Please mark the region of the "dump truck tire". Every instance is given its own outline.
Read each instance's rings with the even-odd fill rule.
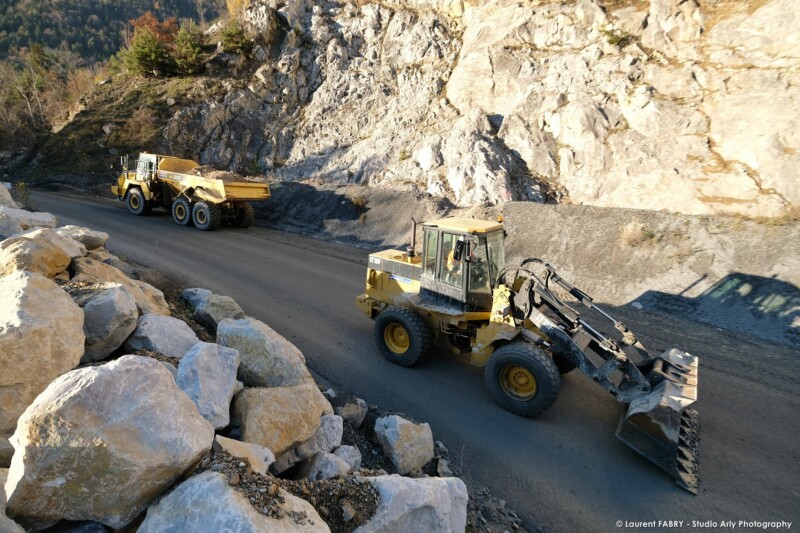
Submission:
[[[176,224],[183,226],[189,226],[192,222],[192,208],[190,203],[185,197],[181,197],[174,200],[172,206],[171,210],[173,218]]]
[[[192,210],[192,219],[196,228],[202,231],[211,231],[217,229],[221,224],[221,211],[219,206],[202,201],[198,201],[194,206]]]
[[[375,323],[375,340],[383,356],[388,360],[401,366],[409,367],[418,363],[430,350],[432,343],[432,336],[427,325],[419,314],[410,309],[390,306],[377,317]]]
[[[490,358],[484,370],[484,377],[487,388],[497,403],[510,412],[521,416],[532,417],[548,409],[556,400],[560,386],[560,376],[557,366],[548,354],[531,344],[523,342],[515,342],[497,349]]]
[[[126,196],[126,204],[129,211],[133,214],[139,216],[147,214],[150,211],[148,202],[145,200],[143,192],[139,188],[134,188],[129,190]]]
[[[255,212],[253,206],[249,203],[244,203],[236,208],[236,215],[232,224],[234,227],[241,228],[248,228],[255,222]]]

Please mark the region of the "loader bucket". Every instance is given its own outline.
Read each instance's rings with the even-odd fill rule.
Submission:
[[[682,351],[673,348],[656,359],[655,370],[663,380],[646,393],[636,397],[631,401],[625,414],[621,419],[616,432],[617,438],[671,475],[679,486],[697,495],[698,484],[699,414],[689,407],[697,398],[698,358]]]

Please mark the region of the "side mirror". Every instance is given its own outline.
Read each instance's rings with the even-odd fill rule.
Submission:
[[[463,241],[457,241],[454,248],[453,259],[456,261],[462,261],[462,260],[466,246],[466,243]]]

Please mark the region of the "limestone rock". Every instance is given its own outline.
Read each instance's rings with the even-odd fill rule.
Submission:
[[[239,355],[237,351],[214,344],[202,342],[197,342],[181,359],[178,368],[176,383],[197,406],[201,416],[211,423],[214,428],[218,430],[226,427],[230,420],[230,405],[236,386],[236,378],[239,362]]]
[[[35,228],[23,232],[13,237],[23,238],[47,244],[59,248],[72,259],[82,257],[86,255],[87,251],[86,247],[82,243],[67,236],[60,234],[56,230],[48,228]]]
[[[311,438],[278,457],[273,468],[274,472],[281,473],[302,460],[311,457],[320,452],[329,452],[340,445],[343,434],[343,421],[340,416],[327,414],[322,416],[319,427]]]
[[[295,346],[264,323],[252,318],[246,318],[241,320],[225,319],[217,327],[217,343],[238,350],[241,358],[239,370],[239,378],[246,386],[267,387],[290,387],[308,383],[313,384],[313,380],[305,365],[305,358]]]
[[[84,318],[85,350],[81,361],[85,363],[103,360],[123,344],[130,334],[136,329],[138,313],[134,297],[120,283],[101,283],[79,288],[67,286],[67,290],[71,295],[73,299],[83,310]]]
[[[330,532],[329,528],[309,503],[282,490],[278,494],[286,501],[281,507],[283,513],[282,518],[278,519],[263,514],[250,503],[246,496],[232,488],[223,474],[207,471],[185,481],[157,504],[148,509],[146,518],[138,529],[139,533],[158,533],[170,531],[191,531],[204,532],[231,531],[253,533],[267,531],[277,531],[290,533],[311,532]],[[296,522],[289,513],[306,517]]]
[[[267,448],[256,444],[234,440],[220,435],[215,436],[215,447],[235,457],[247,459],[252,469],[260,474],[267,475],[270,467],[275,460],[274,454]]]
[[[213,439],[213,427],[199,415],[196,407],[177,386],[169,372],[157,361],[148,357],[125,356],[104,365],[77,369],[56,379],[24,413],[11,440],[15,448],[6,489],[11,515],[41,520],[94,520],[118,529],[128,524],[152,501],[210,449]],[[169,413],[169,416],[153,416],[154,413]]]
[[[332,407],[313,383],[289,387],[279,387],[260,389],[247,389],[237,394],[234,400],[233,416],[242,429],[242,440],[267,447],[278,456],[313,437],[321,423],[321,415],[332,414]]]
[[[38,227],[49,228],[54,228],[58,225],[56,217],[49,213],[43,212],[31,212],[26,210],[0,206],[0,216],[4,215],[13,220],[25,230]]]
[[[316,481],[338,477],[344,477],[351,469],[350,464],[343,459],[333,454],[326,452],[319,452],[300,465],[298,476],[312,481]]]
[[[4,468],[0,468],[0,530],[4,533],[25,533],[25,530],[15,522],[7,517],[5,514],[6,500],[5,492],[3,489],[6,483],[8,475],[8,469]],[[0,188],[4,189],[1,184]]]
[[[83,312],[61,288],[40,274],[25,272],[17,272],[0,278],[0,374],[0,437],[7,437],[14,431],[19,417],[30,403],[42,392],[53,379],[77,366],[84,350]]]
[[[97,260],[85,257],[73,260],[71,268],[74,272],[73,281],[102,282],[114,282],[122,284],[131,294],[135,300],[140,314],[146,314],[169,315],[169,307],[162,292],[146,282],[131,279],[117,268]]]
[[[365,401],[359,398],[354,398],[343,405],[336,408],[336,413],[342,417],[345,421],[355,428],[361,427],[368,411],[368,407]]]
[[[75,240],[83,244],[87,250],[94,250],[104,246],[109,237],[108,233],[92,230],[88,228],[72,225],[67,226],[59,227],[54,230],[59,234]]]
[[[4,214],[0,213],[0,240],[7,238],[23,231],[22,226],[14,219]]]
[[[193,318],[200,324],[205,326],[215,332],[218,325],[223,319],[233,319],[235,320],[244,318],[245,314],[239,305],[231,297],[214,294],[212,294],[207,298],[201,300],[194,309]]]
[[[360,468],[362,461],[362,455],[357,447],[346,445],[337,447],[333,452],[334,455],[344,460],[349,464],[351,469],[355,469]]]
[[[200,341],[193,330],[182,320],[173,317],[147,313],[139,317],[135,330],[127,339],[124,345],[127,350],[134,351],[143,349],[150,350],[180,359]]]
[[[8,188],[0,182],[0,207],[6,207],[15,209],[19,209],[18,204],[14,200]]]
[[[51,278],[66,270],[70,263],[71,257],[59,247],[47,242],[43,242],[19,237],[11,237],[0,242],[0,276],[20,271],[36,272]]]
[[[210,290],[201,288],[187,288],[182,293],[181,297],[187,304],[193,310],[202,302],[211,297],[213,293]]]
[[[421,424],[415,424],[397,415],[391,415],[386,417],[378,418],[375,424],[375,432],[385,453],[397,469],[400,474],[405,474],[420,469],[434,458],[434,448],[432,434],[430,427],[427,423]]]
[[[380,503],[375,515],[365,524],[356,529],[356,533],[370,533],[375,532],[388,533],[394,531],[465,531],[468,496],[465,484],[459,478],[432,478],[412,479],[396,475],[362,478],[369,481],[380,495]]]

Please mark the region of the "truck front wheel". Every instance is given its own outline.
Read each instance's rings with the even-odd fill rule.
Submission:
[[[192,217],[192,211],[190,203],[185,197],[180,197],[175,199],[172,205],[172,209],[171,209],[173,218],[176,224],[183,226],[191,225]]]
[[[140,216],[148,213],[150,209],[147,201],[145,200],[143,192],[137,188],[129,190],[126,196],[126,204],[129,211],[130,212],[135,215]]]

